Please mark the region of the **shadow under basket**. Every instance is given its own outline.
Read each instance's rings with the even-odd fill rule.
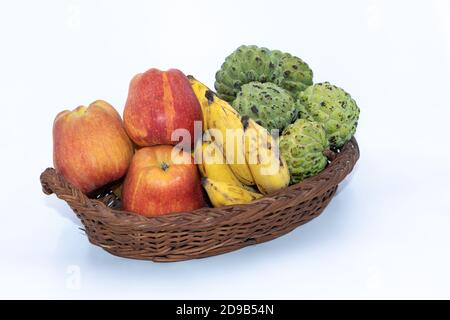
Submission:
[[[86,233],[91,243],[101,247],[110,253],[122,257],[163,262],[170,262],[200,258],[221,254],[276,238],[317,217],[326,207],[335,193],[339,183],[351,172],[359,157],[359,149],[356,141],[353,137],[320,174],[266,196],[247,204],[212,208],[206,207],[190,212],[174,213],[159,217],[145,217],[121,210],[120,201],[110,189],[89,197],[71,185],[52,168],[48,168],[41,174],[40,179],[44,193],[49,194],[55,193],[57,197],[67,202],[84,225]]]

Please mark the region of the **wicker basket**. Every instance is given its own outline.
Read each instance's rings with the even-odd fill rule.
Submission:
[[[90,198],[72,186],[52,168],[46,169],[40,176],[43,191],[47,194],[53,193],[67,202],[83,223],[90,242],[101,247],[112,254],[123,257],[164,262],[171,262],[205,257],[224,253],[273,239],[286,233],[318,216],[328,204],[335,193],[338,185],[352,170],[359,157],[359,149],[355,138],[347,143],[326,168],[320,174],[248,204],[215,208],[206,207],[194,211],[149,218],[122,211],[120,207],[120,201],[111,190],[103,190]]]

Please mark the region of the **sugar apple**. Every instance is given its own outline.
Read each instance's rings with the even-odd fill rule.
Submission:
[[[272,61],[275,63],[276,67],[274,71],[273,82],[295,95],[296,94],[304,90],[309,86],[313,84],[312,80],[313,76],[312,71],[306,63],[301,59],[288,53],[283,53],[276,50],[272,52]]]
[[[277,50],[272,51],[266,48],[253,45],[242,45],[226,58],[220,69],[216,74],[215,88],[219,97],[231,103],[234,100],[242,85],[253,81],[274,83],[289,91],[294,96],[301,90],[312,84],[312,79],[313,73],[307,64],[299,58]]]
[[[270,82],[263,83],[259,82],[250,82],[242,86],[241,90],[232,104],[235,109],[243,116],[248,116],[270,131],[277,128],[280,132],[297,117],[297,109],[295,105],[295,101],[287,91]]]
[[[242,85],[253,81],[266,82],[270,80],[269,78],[273,72],[274,66],[271,61],[270,52],[267,48],[262,48],[252,45],[247,46],[242,45],[226,58],[220,69],[216,74],[216,78],[215,87],[219,97],[231,103],[241,89]]]
[[[356,103],[347,92],[342,89],[327,82],[314,84],[298,94],[297,107],[299,110],[299,117],[315,121],[320,123],[324,126],[330,145],[334,148],[339,148],[352,138],[356,130],[358,120],[360,111]]]
[[[325,168],[328,162],[327,158],[324,154],[328,151],[329,145],[325,131],[320,123],[302,119],[298,119],[292,124],[286,127],[281,136],[279,142],[279,146],[280,152],[286,161],[291,175],[291,183],[297,183],[308,177],[316,175]]]

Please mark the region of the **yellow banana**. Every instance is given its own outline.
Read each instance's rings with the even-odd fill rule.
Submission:
[[[201,162],[197,163],[197,166],[200,172],[202,177],[206,177],[206,170],[204,165],[204,161],[202,160]]]
[[[214,207],[219,207],[229,205],[234,205],[247,203],[260,198],[264,195],[258,193],[249,191],[244,188],[226,182],[213,180],[208,178],[202,178],[202,184],[206,191]]]
[[[206,113],[206,109],[209,105],[209,104],[213,102],[213,98],[215,95],[213,91],[212,91],[205,85],[190,75],[188,75],[188,78],[190,82],[192,88],[200,104],[202,110],[203,118],[203,130],[204,132],[208,129],[207,124]]]
[[[285,161],[279,152],[278,143],[267,130],[248,117],[244,115],[242,122],[245,132],[244,136],[245,154],[247,163],[258,188],[261,193],[267,194],[283,188],[289,186],[290,177],[288,167]]]
[[[249,168],[246,163],[244,149],[244,143],[243,139],[244,133],[239,114],[226,102],[214,95],[214,100],[207,109],[208,132],[212,139],[222,151],[228,164],[235,175],[244,185],[254,185],[254,181]]]
[[[256,191],[249,186],[242,184],[240,180],[236,177],[226,161],[221,150],[215,143],[206,141],[202,145],[202,161],[198,165],[202,176],[217,181],[225,182],[231,184],[244,188],[250,191]]]
[[[203,119],[203,128],[205,133],[209,129],[215,129],[219,131],[211,130],[210,134],[215,142],[223,152],[228,164],[235,175],[240,181],[246,185],[255,185],[250,172],[245,162],[245,156],[243,150],[243,131],[239,113],[225,101],[221,99],[211,90],[205,85],[192,76],[188,76],[190,82],[194,92],[202,107]],[[231,145],[233,142],[229,140],[227,149],[226,130],[230,129],[229,133],[236,133],[235,137],[230,138],[234,140],[234,145]]]
[[[187,75],[189,80],[192,88],[194,92],[202,107],[202,110],[207,108],[211,103],[216,102],[221,103],[224,107],[239,116],[239,113],[227,102],[217,97],[216,93],[210,89],[204,84],[198,80],[191,75]]]

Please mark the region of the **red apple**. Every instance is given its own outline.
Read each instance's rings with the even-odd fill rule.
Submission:
[[[204,203],[198,171],[191,155],[172,146],[164,145],[158,145],[159,146],[146,147],[139,150],[135,154],[124,182],[122,193],[122,200],[123,208],[128,211],[147,216],[158,216],[173,212],[191,211],[202,207]]]
[[[162,71],[153,68],[143,73],[137,74],[131,81],[128,96],[124,110],[124,123],[126,131],[132,140],[139,146],[149,146],[161,144],[176,145],[178,142],[171,139],[172,132],[176,129],[185,129],[189,132],[192,146],[194,142],[194,121],[198,121],[201,129],[202,112],[200,105],[192,89],[188,79],[180,70],[172,69],[166,71]]]
[[[134,152],[132,143],[126,134],[119,114],[111,105],[104,101],[98,100],[89,105],[89,107],[81,106],[72,111],[63,111],[56,116],[53,127],[53,156],[55,169],[61,174],[72,184],[83,192],[88,193],[111,182],[119,179],[126,174]]]

